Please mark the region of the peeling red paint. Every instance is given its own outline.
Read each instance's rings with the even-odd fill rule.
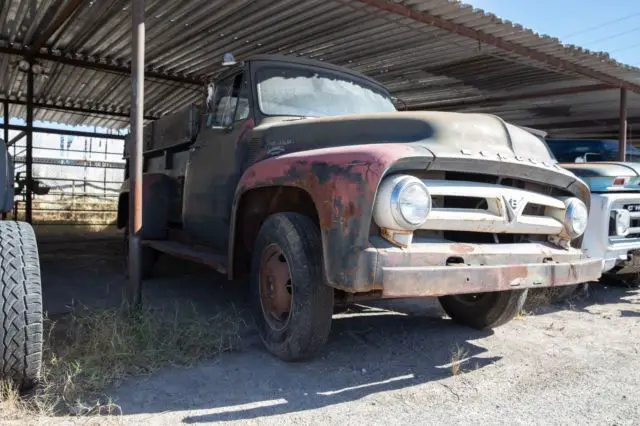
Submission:
[[[471,253],[474,251],[474,247],[472,245],[459,243],[457,244],[452,244],[451,246],[451,250],[452,252],[462,254]]]
[[[348,286],[354,281],[358,266],[356,259],[360,251],[368,246],[369,230],[375,196],[380,181],[389,168],[403,158],[426,157],[424,151],[419,152],[407,145],[395,144],[373,144],[325,148],[296,152],[263,160],[251,166],[240,179],[234,203],[232,218],[236,217],[235,212],[242,194],[250,189],[269,186],[292,186],[306,191],[314,202],[318,214],[319,224],[322,232],[325,268],[329,282],[338,287]]]

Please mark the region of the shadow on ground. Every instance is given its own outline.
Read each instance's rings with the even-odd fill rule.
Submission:
[[[568,310],[593,314],[598,310],[593,309],[600,305],[609,305],[622,303],[639,304],[636,300],[638,295],[640,295],[640,290],[623,286],[614,286],[606,285],[595,282],[589,284],[586,288],[575,293],[566,299],[553,303],[543,300],[528,300],[525,309],[536,315],[543,315]],[[635,316],[640,316],[640,312],[627,310],[620,312],[620,316],[630,317]]]
[[[490,356],[479,341],[493,333],[475,331],[446,320],[435,301],[422,299],[381,302],[354,312],[336,316],[328,346],[320,358],[304,363],[284,363],[266,354],[246,315],[247,310],[241,283],[225,283],[224,278],[209,269],[170,258],[161,258],[156,278],[145,282],[144,302],[154,306],[179,303],[193,304],[200,313],[214,314],[233,303],[247,324],[241,349],[191,369],[169,369],[148,378],[128,381],[110,394],[122,408],[124,415],[185,412],[184,423],[241,420],[299,412],[367,398],[367,404],[376,405],[377,394],[440,380],[452,375],[452,359],[461,358],[460,373],[487,368],[500,360],[501,356]],[[41,245],[45,309],[51,314],[64,314],[75,304],[96,308],[119,306],[126,281],[122,273],[121,241],[98,241],[93,243]],[[535,315],[570,309],[587,312],[595,305],[619,302],[635,295],[634,291],[622,288],[607,288],[592,285],[589,296],[566,304],[537,307]],[[445,383],[434,388],[447,395],[455,401],[456,395]],[[638,317],[640,313],[626,309],[621,316]]]
[[[304,363],[284,363],[265,353],[259,340],[255,335],[247,341],[240,352],[223,355],[217,362],[198,366],[197,370],[179,369],[164,372],[146,380],[127,383],[111,394],[121,406],[124,414],[149,414],[171,411],[205,412],[183,418],[184,423],[193,423],[249,419],[304,411],[361,399],[367,396],[438,380],[452,376],[451,357],[460,357],[461,372],[481,369],[498,361],[501,357],[485,357],[485,348],[472,342],[492,333],[472,331],[439,318],[420,316],[408,316],[398,313],[374,311],[359,314],[336,319],[326,351],[320,358]]]
[[[243,344],[238,352],[226,354],[216,361],[194,369],[170,369],[148,378],[131,380],[109,394],[120,403],[125,414],[155,413],[188,410],[207,410],[203,417],[192,416],[183,420],[189,423],[230,419],[244,419],[293,412],[337,404],[380,392],[407,387],[451,376],[452,356],[460,359],[460,371],[482,369],[500,358],[483,356],[486,350],[472,341],[492,334],[470,330],[443,319],[438,303],[412,300],[378,303],[376,307],[365,307],[336,316],[328,346],[321,357],[311,362],[290,364],[279,361],[264,351],[248,317],[241,283],[226,283],[224,278],[207,268],[170,258],[161,258],[155,278],[144,282],[144,303],[156,307],[178,303],[194,304],[199,313],[215,315],[219,310],[233,304],[247,325],[243,333]],[[51,316],[62,316],[75,305],[97,308],[119,307],[126,280],[122,272],[121,241],[108,240],[86,243],[42,244],[40,249],[43,277],[45,308]]]

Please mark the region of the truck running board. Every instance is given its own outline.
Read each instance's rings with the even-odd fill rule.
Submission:
[[[174,241],[164,240],[143,240],[142,244],[152,248],[160,252],[210,266],[223,274],[227,274],[227,257],[219,254],[218,253],[206,248],[190,245]]]

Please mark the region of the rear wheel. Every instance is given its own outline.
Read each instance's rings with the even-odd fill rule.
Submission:
[[[143,246],[141,248],[141,260],[142,278],[145,279],[150,278],[153,274],[155,265],[159,256],[159,252],[151,247]],[[125,276],[129,277],[129,233],[128,228],[125,228],[123,245],[124,259],[124,263],[123,268]]]
[[[319,230],[309,218],[295,213],[279,213],[271,216],[264,222],[257,237],[252,257],[251,284],[253,309],[257,327],[262,340],[270,353],[285,361],[295,361],[309,359],[318,354],[326,342],[330,331],[334,299],[334,290],[325,283],[322,266],[322,250]]]
[[[40,375],[42,360],[43,328],[43,316],[40,269],[37,243],[32,227],[27,223],[3,221],[0,224],[0,283],[1,287],[0,336],[2,356],[0,360],[0,379],[9,380],[21,389],[26,390],[36,383]]]
[[[483,330],[495,328],[508,322],[519,314],[526,300],[527,290],[517,290],[461,295],[445,296],[439,297],[440,304],[448,315],[456,322],[476,329]]]

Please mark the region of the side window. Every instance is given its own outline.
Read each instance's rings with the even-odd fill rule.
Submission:
[[[230,125],[235,121],[246,119],[249,115],[248,88],[244,78],[244,74],[240,73],[221,81],[216,85],[212,103],[210,107],[209,125],[215,127],[225,127]]]
[[[238,121],[247,119],[250,115],[249,102],[249,83],[242,77],[240,84],[238,100],[238,105],[236,110],[235,117],[234,121]]]

